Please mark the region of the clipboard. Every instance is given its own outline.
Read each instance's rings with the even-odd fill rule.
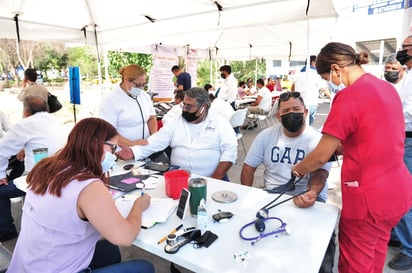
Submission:
[[[109,182],[109,186],[110,188],[124,192],[129,192],[133,190],[136,190],[136,184],[142,182],[150,176],[148,175],[135,175],[134,176],[132,172],[128,172],[123,174],[112,176],[110,176]]]

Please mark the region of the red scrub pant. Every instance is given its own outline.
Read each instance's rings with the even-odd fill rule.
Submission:
[[[339,273],[382,273],[386,258],[387,246],[390,236],[390,231],[399,221],[402,216],[393,217],[384,219],[382,218],[374,218],[369,212],[365,220],[351,220],[343,218],[340,219],[339,228],[339,246],[340,252],[338,268]]]

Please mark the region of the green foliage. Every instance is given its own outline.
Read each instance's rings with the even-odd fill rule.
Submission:
[[[95,81],[98,75],[97,58],[96,50],[94,46],[86,46],[65,48],[63,44],[59,43],[29,42],[21,43],[21,52],[29,52],[33,51],[31,55],[27,53],[23,54],[32,56],[32,63],[35,68],[42,71],[45,81],[49,77],[53,77],[53,81],[58,81],[61,70],[66,70],[70,66],[76,66],[80,67],[80,72],[84,80],[89,81]],[[108,70],[109,75],[113,82],[120,78],[119,71],[120,67],[131,64],[137,64],[143,67],[149,75],[153,64],[152,58],[150,54],[145,54],[125,52],[109,51],[108,56],[109,63]],[[258,79],[265,76],[265,62],[261,60],[252,60],[250,61],[232,61],[230,64],[235,77],[240,81],[249,78],[255,79],[256,71]],[[223,64],[221,61],[199,60],[198,64],[197,79],[196,85],[201,87],[208,83],[215,85],[220,76],[219,67]],[[15,40],[2,39],[0,45],[0,72],[13,71],[13,66],[22,65],[16,56]],[[184,58],[179,55],[179,65],[184,68]],[[104,69],[103,60],[101,60],[102,76],[104,75]],[[54,71],[49,75],[43,72],[47,71]],[[24,61],[30,65],[30,58]],[[55,75],[58,78],[54,79]]]
[[[36,61],[36,67],[42,70],[50,70],[54,68],[55,70],[65,69],[69,66],[79,66],[82,77],[86,80],[93,79],[98,76],[97,61],[97,57],[95,49],[93,46],[84,46],[82,47],[75,47],[67,48],[63,54],[60,54],[56,51],[52,49],[48,49],[44,57]],[[110,77],[113,78],[119,77],[118,71],[122,66],[130,64],[138,64],[143,67],[146,71],[150,71],[152,64],[152,59],[150,55],[146,54],[132,53],[127,53],[110,51],[108,52],[109,66],[108,68]],[[103,64],[101,64],[102,68]]]
[[[265,78],[266,66],[266,64],[264,60],[252,60],[248,61],[232,61],[230,64],[235,77],[240,81],[245,81],[249,78],[251,78],[255,80],[255,76],[257,73],[257,77],[256,80],[260,78]]]
[[[62,54],[58,52],[53,48],[49,47],[45,50],[45,54],[40,58],[34,60],[34,67],[41,70],[45,71],[54,69],[58,70],[63,69],[67,67],[68,57],[69,56],[65,53]]]
[[[207,83],[213,83],[214,74],[211,78],[211,74],[210,67],[212,65],[212,74],[214,70],[215,72],[217,67],[217,66],[215,62],[212,62],[212,64],[211,63],[209,60],[199,60],[198,64],[197,75],[197,86],[202,87]],[[211,80],[212,77],[212,82]]]
[[[260,60],[240,61],[234,61],[230,62],[233,74],[238,81],[245,81],[249,78],[252,78],[254,80],[261,78],[265,78],[266,68],[266,64],[264,60]],[[210,65],[211,65],[209,60],[201,60],[198,62],[197,79],[197,86],[202,87],[207,83],[210,83],[215,86],[216,84],[216,80],[220,78],[220,74],[219,70],[220,66],[216,61],[212,61],[212,76],[211,78]],[[255,79],[255,74],[257,77]]]
[[[141,66],[148,74],[152,66],[152,60],[151,55],[147,54],[134,53],[122,52],[108,51],[109,67],[109,75],[114,78],[119,77],[119,69],[123,66],[131,64],[137,64]]]
[[[98,75],[97,64],[97,58],[95,48],[90,46],[86,46],[82,47],[75,47],[67,49],[68,59],[68,66],[79,66],[82,77],[87,78],[93,78]]]

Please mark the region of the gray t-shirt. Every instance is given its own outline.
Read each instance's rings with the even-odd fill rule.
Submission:
[[[307,126],[300,136],[291,138],[284,135],[281,124],[276,125],[266,129],[259,133],[252,144],[245,159],[245,163],[253,167],[257,167],[263,163],[265,168],[263,177],[265,188],[269,190],[285,184],[290,180],[292,167],[303,159],[310,152],[316,147],[322,135],[311,126]],[[287,194],[293,195],[306,190],[308,181],[308,174],[296,185],[296,189],[292,192],[287,192]],[[324,188],[318,196],[326,201],[327,197],[327,182]],[[332,163],[327,163],[321,168],[329,171]]]

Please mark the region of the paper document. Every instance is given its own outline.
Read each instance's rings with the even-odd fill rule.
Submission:
[[[142,227],[150,227],[157,223],[161,223],[166,221],[167,219],[173,212],[177,208],[178,201],[170,198],[151,198],[151,203],[148,209],[145,210],[142,215]],[[140,195],[125,195],[122,197],[117,199],[115,203],[119,211],[124,218],[127,217],[135,201]]]

